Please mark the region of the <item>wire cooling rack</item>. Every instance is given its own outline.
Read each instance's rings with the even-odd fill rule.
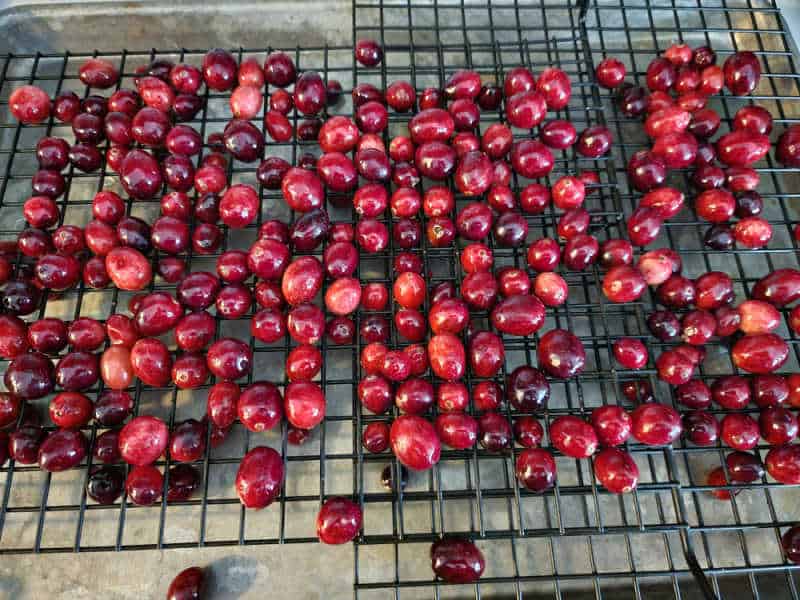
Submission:
[[[552,492],[537,496],[518,489],[512,471],[517,452],[492,454],[480,449],[443,452],[441,463],[427,473],[412,474],[404,490],[396,484],[398,466],[389,454],[371,455],[361,449],[361,430],[368,422],[392,418],[363,413],[356,397],[361,343],[337,347],[322,341],[326,361],[319,379],[328,400],[327,418],[305,446],[288,445],[285,430],[252,435],[237,423],[224,443],[195,464],[202,474],[201,488],[191,501],[140,508],[124,501],[111,506],[96,506],[83,492],[91,465],[52,475],[8,462],[0,471],[0,553],[123,550],[247,544],[315,542],[314,519],[321,501],[331,495],[348,495],[364,503],[364,529],[356,541],[355,594],[358,598],[498,597],[611,598],[797,598],[796,572],[780,555],[779,534],[800,517],[796,488],[762,480],[728,502],[712,499],[704,480],[708,470],[723,463],[724,450],[681,443],[670,449],[627,444],[642,473],[636,493],[613,497],[594,482],[591,461],[557,457],[558,483]],[[722,60],[737,48],[754,50],[766,71],[757,92],[745,100],[724,95],[710,102],[724,118],[723,131],[739,106],[755,100],[776,115],[776,133],[797,119],[798,80],[789,37],[773,2],[763,0],[636,0],[367,2],[353,2],[354,39],[374,37],[384,45],[385,59],[377,69],[356,67],[351,47],[290,48],[299,70],[315,70],[342,83],[345,95],[327,114],[353,114],[349,91],[360,82],[383,87],[395,80],[409,80],[417,90],[442,84],[457,68],[475,68],[486,81],[501,81],[507,69],[522,64],[537,72],[552,64],[566,70],[573,83],[572,101],[560,114],[581,129],[591,124],[607,124],[616,137],[612,153],[596,161],[561,152],[547,184],[566,173],[597,170],[601,183],[587,201],[592,232],[600,240],[626,236],[624,218],[638,201],[624,177],[628,157],[647,143],[640,123],[622,117],[608,93],[593,84],[594,65],[607,55],[622,58],[639,84],[649,61],[674,41],[713,46]],[[570,287],[569,303],[548,311],[543,331],[562,326],[579,335],[587,350],[587,370],[570,382],[554,381],[544,424],[563,414],[587,415],[594,406],[618,403],[630,408],[619,389],[627,382],[648,379],[659,401],[671,402],[670,390],[657,381],[652,363],[636,373],[619,369],[611,358],[611,343],[621,335],[646,338],[654,356],[665,346],[649,337],[644,318],[655,308],[654,296],[625,305],[608,304],[600,291],[601,271],[596,266],[583,272],[562,272]],[[16,86],[35,82],[54,96],[65,89],[88,94],[76,76],[84,54],[0,55],[0,237],[12,240],[24,225],[20,207],[29,194],[36,140],[44,134],[73,139],[69,127],[52,121],[40,126],[20,127],[8,116],[7,97]],[[794,204],[797,174],[777,166],[770,156],[761,167],[765,214],[776,232],[767,250],[714,252],[702,245],[705,226],[687,210],[667,224],[654,246],[680,249],[688,277],[719,269],[732,275],[741,300],[756,280],[775,268],[799,265],[792,229],[799,219]],[[285,457],[287,481],[275,505],[257,513],[242,509],[232,483],[239,460],[249,447],[266,444],[280,449]],[[487,571],[478,585],[453,586],[434,581],[428,558],[429,544],[445,533],[473,537],[487,557]],[[127,308],[128,292],[82,288],[49,297],[32,317],[104,317]],[[208,386],[192,391],[136,387],[136,413],[159,415],[170,423],[203,416]],[[66,192],[59,200],[64,223],[83,225],[91,219],[91,198],[100,189],[122,190],[116,175],[105,170],[87,175],[69,168]],[[263,210],[257,223],[244,231],[226,232],[221,250],[250,247],[260,223],[270,218],[293,219],[279,193],[258,186],[254,164],[233,163],[229,168],[230,182],[254,184],[261,194]],[[206,49],[95,52],[120,66],[122,87],[131,87],[135,69],[158,57],[199,64]],[[430,283],[461,280],[458,248],[430,248],[424,240],[419,252]],[[291,344],[254,344],[255,368],[249,379],[286,384],[283,365]],[[205,93],[204,109],[191,124],[206,136],[222,130],[229,117],[228,94]],[[361,257],[360,280],[392,282],[392,261],[399,250],[392,241],[385,252]],[[520,364],[534,364],[535,339],[505,337],[506,363],[498,381]],[[711,343],[701,376],[707,380],[734,371],[725,348]],[[304,152],[320,152],[314,142],[269,143],[264,154],[296,162]],[[529,218],[529,240],[554,235],[558,216],[553,210]],[[248,336],[249,318],[217,321],[219,336]],[[493,247],[498,265],[526,266],[524,251]],[[152,221],[159,211],[157,201],[128,201],[129,213]],[[186,255],[192,271],[213,271],[215,257]],[[391,114],[386,140],[405,131],[408,115]],[[355,213],[328,203],[332,220],[355,222]],[[239,48],[237,58],[264,57],[273,48]],[[393,467],[395,485],[388,491],[380,482],[385,465]],[[798,370],[796,338],[783,328],[795,351],[784,370]],[[499,112],[482,114],[481,129],[504,118]],[[689,191],[686,174],[673,174],[672,184]],[[472,314],[478,328],[489,328],[487,314]],[[92,441],[103,431],[92,425],[85,431]],[[158,279],[153,289],[174,289]],[[47,400],[35,402],[45,416]],[[393,331],[392,344],[404,345]],[[468,386],[480,380],[467,374]],[[169,459],[157,464],[169,471]]]

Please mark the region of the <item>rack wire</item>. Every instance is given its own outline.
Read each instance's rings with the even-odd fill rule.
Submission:
[[[331,495],[350,495],[364,505],[364,529],[356,541],[354,582],[356,598],[479,597],[798,598],[796,572],[780,553],[779,534],[799,518],[796,486],[777,485],[767,477],[729,501],[713,500],[704,479],[709,470],[724,463],[723,447],[701,448],[682,442],[669,449],[627,444],[641,471],[641,483],[633,495],[610,496],[594,480],[591,461],[557,457],[558,481],[553,491],[538,496],[517,488],[512,468],[518,452],[444,451],[440,463],[428,473],[412,474],[405,489],[397,485],[399,466],[389,454],[372,455],[361,449],[361,430],[367,423],[392,419],[363,412],[356,397],[361,341],[339,347],[322,341],[325,364],[319,378],[329,405],[325,421],[304,446],[288,445],[286,429],[253,435],[237,423],[222,446],[212,449],[195,465],[202,473],[202,486],[193,500],[140,508],[124,500],[108,507],[94,504],[83,491],[92,463],[53,476],[12,462],[0,468],[0,553],[94,551],[314,542],[314,518],[321,502]],[[458,68],[476,69],[486,81],[501,82],[507,69],[522,64],[537,72],[552,64],[566,71],[573,83],[573,98],[561,115],[580,128],[603,123],[614,132],[613,152],[599,160],[584,159],[570,151],[558,154],[549,184],[563,174],[594,169],[601,182],[587,200],[592,232],[600,240],[626,236],[624,220],[639,199],[627,185],[625,166],[630,155],[647,144],[640,124],[621,116],[612,97],[593,83],[594,65],[608,55],[626,61],[630,79],[642,84],[647,63],[675,40],[714,47],[722,60],[734,50],[753,49],[761,58],[765,74],[755,95],[745,100],[724,95],[711,100],[727,125],[739,106],[755,100],[776,115],[776,134],[798,118],[798,77],[787,31],[772,0],[573,0],[411,1],[354,0],[353,39],[374,37],[382,43],[386,57],[378,69],[356,67],[351,47],[287,48],[300,70],[315,70],[342,83],[345,95],[327,114],[353,114],[349,91],[365,81],[383,89],[394,80],[409,80],[417,90],[440,86]],[[636,373],[620,369],[611,358],[611,343],[621,335],[645,338],[655,357],[665,345],[650,338],[644,319],[656,306],[652,294],[627,305],[608,304],[600,291],[601,270],[595,266],[582,272],[562,272],[571,291],[566,305],[548,311],[543,330],[564,326],[580,337],[587,350],[587,369],[573,381],[554,381],[544,427],[561,414],[585,415],[602,404],[631,405],[620,392],[623,383],[647,379],[659,401],[672,402],[671,391],[657,380],[652,362]],[[20,212],[36,168],[35,141],[44,134],[72,139],[70,128],[52,120],[41,126],[18,126],[8,115],[7,97],[16,86],[33,82],[55,95],[64,90],[84,91],[76,73],[87,54],[0,55],[0,239],[14,239],[24,223]],[[793,203],[798,173],[776,166],[771,155],[760,167],[765,214],[776,232],[767,250],[718,252],[703,246],[704,225],[688,211],[667,224],[655,246],[679,248],[688,277],[719,269],[734,277],[738,298],[745,298],[754,282],[770,270],[799,264],[792,228],[800,221]],[[261,512],[244,511],[234,493],[233,477],[246,449],[265,444],[279,448],[285,457],[286,483],[278,501]],[[457,587],[433,580],[428,557],[430,543],[444,534],[474,538],[488,560],[486,573],[477,585]],[[258,188],[264,207],[256,225],[226,235],[218,254],[185,256],[193,271],[213,271],[215,258],[226,249],[250,247],[260,224],[270,218],[293,220],[280,195],[257,184],[254,164],[233,163],[229,168],[230,183],[248,183]],[[81,288],[49,297],[32,317],[103,317],[125,310],[131,295],[114,289]],[[208,385],[192,391],[135,387],[136,413],[161,415],[169,424],[203,416]],[[103,168],[99,173],[66,172],[67,192],[58,200],[64,223],[83,225],[91,219],[90,200],[99,189],[121,190],[117,176]],[[124,75],[117,87],[131,87],[135,69],[158,57],[199,64],[206,49],[159,50],[94,52],[116,63]],[[424,238],[419,253],[431,284],[462,279],[457,248],[432,248]],[[286,385],[283,367],[291,342],[268,345],[251,342],[255,358],[254,379]],[[228,95],[205,92],[203,112],[191,123],[206,139],[229,120]],[[400,250],[391,242],[387,251],[362,257],[358,278],[391,283],[393,260]],[[504,337],[507,358],[498,383],[519,364],[533,364],[537,338]],[[722,344],[711,344],[700,377],[709,381],[734,369]],[[296,162],[304,152],[319,152],[314,142],[269,143],[264,153]],[[529,240],[554,236],[558,215],[551,207],[544,215],[529,216]],[[490,240],[498,265],[526,266],[524,249],[501,248]],[[238,320],[218,320],[218,336],[248,336],[250,315]],[[128,213],[151,220],[158,214],[158,201],[128,201]],[[385,140],[404,132],[409,116],[391,113]],[[355,213],[328,202],[332,221],[356,222]],[[785,372],[798,370],[798,339],[784,327],[781,331],[795,350]],[[237,58],[264,58],[273,48],[238,48]],[[381,470],[391,464],[395,483],[389,491],[381,485]],[[504,119],[501,112],[481,115],[481,129]],[[679,173],[670,183],[689,192],[687,173]],[[486,313],[471,314],[476,328],[489,328]],[[103,431],[93,424],[85,430],[92,441]],[[392,344],[400,348],[406,343],[393,331]],[[158,279],[151,289],[175,289]],[[34,402],[45,416],[47,400]],[[508,419],[523,414],[503,408]],[[357,328],[367,313],[355,314]],[[468,373],[468,386],[481,380]],[[169,458],[156,464],[169,471]],[[516,191],[527,182],[514,179]],[[457,208],[468,201],[457,195]]]

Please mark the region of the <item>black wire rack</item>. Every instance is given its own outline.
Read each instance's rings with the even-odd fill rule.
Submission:
[[[800,517],[797,486],[783,486],[766,477],[727,502],[712,498],[704,478],[710,469],[725,464],[723,447],[701,448],[682,442],[666,449],[627,443],[642,473],[638,490],[625,496],[608,495],[594,480],[591,461],[557,456],[557,487],[542,496],[523,491],[514,482],[513,467],[517,452],[444,451],[440,463],[429,472],[411,475],[405,489],[397,485],[399,466],[388,453],[373,456],[361,448],[361,430],[368,422],[392,420],[362,411],[356,396],[361,342],[338,347],[322,341],[325,363],[319,379],[328,400],[327,418],[304,446],[289,445],[285,429],[256,435],[235,424],[223,445],[212,449],[195,465],[202,473],[201,488],[192,500],[141,508],[126,501],[103,507],[86,498],[85,485],[92,464],[54,475],[11,462],[0,470],[0,553],[94,551],[314,542],[314,518],[321,502],[331,495],[350,495],[364,506],[364,529],[356,540],[354,582],[356,598],[550,597],[557,598],[798,598],[796,570],[780,554],[779,535]],[[603,123],[614,132],[613,152],[599,160],[584,159],[570,151],[558,154],[548,184],[564,174],[593,169],[601,182],[587,199],[592,232],[600,240],[626,236],[624,220],[639,198],[626,184],[625,166],[630,155],[647,144],[641,125],[622,116],[610,95],[593,83],[594,65],[608,55],[625,61],[630,79],[642,84],[648,61],[675,41],[712,46],[721,58],[746,48],[759,54],[765,72],[757,92],[749,98],[717,97],[710,101],[723,118],[723,132],[739,107],[752,101],[765,106],[776,116],[776,134],[798,118],[798,79],[789,35],[772,0],[611,0],[353,1],[353,39],[374,37],[384,45],[385,59],[377,69],[357,68],[351,47],[287,48],[300,70],[315,70],[342,83],[345,95],[327,114],[353,114],[349,91],[362,82],[384,88],[394,80],[409,80],[417,90],[439,86],[458,68],[476,69],[486,81],[501,81],[507,69],[522,64],[537,72],[552,64],[568,72],[573,83],[572,101],[560,114],[580,128]],[[596,266],[581,272],[562,272],[569,285],[569,302],[548,311],[543,330],[563,326],[579,336],[587,349],[587,368],[571,381],[552,381],[551,401],[542,423],[564,414],[587,415],[596,405],[629,403],[620,391],[625,382],[648,380],[660,402],[672,402],[671,391],[656,379],[653,359],[664,346],[648,335],[645,318],[656,306],[652,294],[627,305],[608,304],[600,291],[601,272]],[[63,90],[85,91],[76,74],[88,54],[0,55],[0,237],[12,240],[25,225],[20,212],[36,168],[35,143],[43,134],[73,139],[69,127],[53,121],[33,127],[18,126],[8,115],[7,97],[16,86],[35,82],[54,96]],[[771,154],[759,167],[766,215],[775,233],[766,250],[715,252],[702,245],[705,226],[688,209],[667,224],[652,247],[667,246],[680,250],[687,277],[718,269],[733,276],[739,300],[745,298],[756,279],[777,268],[798,266],[798,249],[791,230],[800,220],[793,204],[798,175],[776,165]],[[265,443],[282,450],[287,481],[275,505],[258,512],[244,511],[234,493],[233,481],[239,461],[248,448]],[[472,537],[485,553],[488,568],[478,585],[454,586],[433,580],[428,555],[430,543],[444,534]],[[33,317],[103,317],[126,310],[130,293],[81,288],[49,297]],[[207,386],[191,391],[135,387],[135,412],[161,416],[170,424],[204,415]],[[117,176],[104,168],[96,174],[68,171],[66,192],[58,201],[64,223],[83,225],[91,219],[91,197],[101,189],[121,190]],[[230,182],[257,185],[264,206],[256,225],[226,234],[222,250],[249,247],[264,219],[294,219],[279,194],[256,184],[255,164],[235,163],[229,167]],[[116,63],[123,74],[119,87],[131,87],[135,69],[158,57],[199,64],[206,49],[94,52]],[[430,284],[461,279],[458,248],[432,248],[424,241],[418,249]],[[256,365],[248,381],[267,380],[285,386],[284,363],[291,343],[252,344]],[[621,370],[611,357],[611,343],[622,335],[645,338],[652,350],[649,366],[636,372]],[[229,120],[228,95],[205,92],[203,110],[192,123],[206,139]],[[361,257],[359,279],[391,283],[393,259],[400,250],[391,241],[387,251]],[[535,364],[536,338],[505,337],[506,363],[497,382],[519,364]],[[735,371],[724,346],[712,343],[700,375],[705,381]],[[304,152],[320,152],[314,142],[269,143],[264,154],[296,162]],[[554,237],[559,214],[552,210],[529,218],[530,238]],[[526,266],[524,249],[499,248],[491,239],[497,265]],[[248,336],[249,318],[217,321],[219,336]],[[128,201],[129,214],[151,220],[158,214],[158,201]],[[217,255],[186,255],[193,271],[213,271]],[[392,113],[385,140],[404,132],[409,116]],[[795,350],[784,371],[798,370],[797,339],[785,326],[781,331]],[[355,213],[328,203],[332,221],[355,222]],[[238,48],[238,58],[263,57],[273,48]],[[381,483],[381,471],[390,464],[396,482],[389,491]],[[687,173],[675,173],[670,183],[689,193]],[[481,129],[504,119],[501,111],[482,115]],[[489,328],[487,314],[471,314],[477,328]],[[94,424],[85,430],[92,441],[103,431]],[[157,278],[152,289],[175,289]],[[34,402],[45,416],[47,400]],[[405,345],[393,330],[392,345]],[[468,386],[481,380],[467,374]],[[168,472],[169,458],[157,464]],[[527,182],[514,179],[515,191]],[[457,195],[457,208],[468,201]]]

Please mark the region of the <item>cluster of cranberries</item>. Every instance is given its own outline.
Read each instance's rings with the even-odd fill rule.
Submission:
[[[800,453],[787,443],[797,436],[798,420],[784,405],[800,406],[800,382],[773,374],[788,358],[788,345],[772,331],[781,323],[778,309],[800,298],[800,270],[775,271],[754,286],[752,299],[733,307],[733,281],[723,272],[709,272],[692,281],[681,275],[681,258],[666,248],[634,253],[657,239],[662,223],[684,208],[683,193],[662,185],[669,169],[695,168],[695,212],[714,225],[706,243],[720,249],[724,231],[743,247],[762,247],[771,237],[751,166],[768,152],[772,119],[764,109],[750,106],[736,114],[732,131],[711,144],[721,119],[704,104],[725,85],[734,94],[749,94],[758,83],[761,68],[752,53],[738,53],[718,68],[713,50],[674,46],[647,68],[648,91],[624,84],[625,66],[611,58],[599,64],[597,80],[618,91],[625,115],[648,115],[644,126],[654,145],[630,159],[630,183],[645,195],[628,221],[629,240],[594,238],[584,200],[599,179],[593,171],[560,177],[549,187],[532,181],[516,195],[510,186],[512,173],[529,180],[550,175],[556,151],[573,150],[587,159],[605,156],[613,142],[608,128],[592,126],[578,133],[570,122],[546,116],[567,106],[572,92],[568,74],[552,67],[537,75],[522,66],[510,69],[501,85],[484,83],[477,71],[455,71],[442,87],[417,92],[408,81],[393,81],[384,92],[366,83],[352,89],[355,116],[319,117],[340,98],[341,86],[312,71],[298,73],[289,55],[274,51],[263,65],[215,48],[205,56],[201,68],[159,60],[137,71],[136,90],[118,89],[108,98],[63,93],[53,103],[41,89],[24,85],[10,95],[11,112],[23,123],[41,123],[51,116],[71,124],[77,143],[44,137],[36,147],[40,168],[23,211],[29,226],[1,256],[0,356],[10,360],[0,401],[0,426],[17,425],[10,434],[0,430],[0,457],[58,472],[79,465],[90,450],[82,430],[92,419],[105,430],[91,448],[95,461],[86,492],[99,503],[114,503],[125,491],[132,502],[146,506],[161,501],[164,474],[153,464],[166,452],[171,458],[166,501],[188,499],[200,483],[194,463],[238,421],[253,433],[271,430],[287,419],[290,443],[302,444],[325,417],[326,400],[317,378],[324,360],[318,344],[362,343],[358,400],[370,414],[401,413],[390,423],[372,420],[363,428],[362,443],[368,452],[392,451],[404,468],[428,470],[440,460],[441,447],[506,452],[517,442],[516,479],[528,490],[541,493],[555,486],[556,464],[536,415],[547,408],[551,379],[569,379],[582,373],[587,359],[581,339],[561,328],[542,333],[537,344],[538,367],[519,366],[499,385],[497,381],[506,360],[502,335],[531,336],[543,329],[546,309],[567,302],[568,284],[556,271],[604,267],[602,292],[612,302],[633,302],[651,285],[664,309],[648,316],[648,328],[662,342],[675,342],[655,360],[659,377],[674,386],[687,415],[653,401],[647,382],[626,383],[622,393],[639,404],[630,414],[620,406],[600,406],[586,419],[560,415],[549,424],[549,444],[564,456],[593,459],[596,478],[613,494],[636,488],[640,472],[631,455],[619,448],[631,436],[646,445],[669,445],[683,433],[697,445],[724,442],[735,450],[710,483],[746,483],[764,475],[760,462],[748,453],[761,436],[776,447],[767,455],[766,470],[781,482],[800,482]],[[292,224],[265,221],[249,249],[219,253],[215,272],[189,272],[183,257],[188,253],[217,255],[226,231],[253,225],[261,211],[259,193],[249,185],[228,185],[227,166],[231,159],[258,164],[257,179],[267,189],[279,190],[297,217]],[[112,191],[100,191],[92,202],[92,220],[83,228],[60,224],[65,167],[94,172],[104,161],[133,200],[161,196],[161,215],[152,223],[127,215],[129,203]],[[39,308],[42,296],[81,286],[135,291],[126,313],[95,319],[22,321]],[[154,415],[133,416],[132,386],[199,388],[213,377],[204,417],[168,426]],[[251,338],[268,345],[291,337],[284,390],[264,381],[237,385],[253,368],[251,345],[239,339],[217,338],[215,316],[222,319],[250,318]],[[283,456],[261,445],[243,457],[234,484],[243,506],[263,509],[277,498],[285,477]],[[445,538],[431,547],[432,570],[446,581],[469,582],[481,576],[485,562],[478,548],[468,540]],[[338,496],[325,501],[317,517],[317,534],[324,543],[345,544],[362,529],[361,506]],[[529,270],[507,267],[495,271],[490,235],[497,246],[517,248],[528,244],[528,215],[542,214],[551,204],[559,211],[557,238],[538,238],[525,249]],[[188,122],[202,109],[201,86],[230,94],[231,122],[204,144],[213,150],[198,161],[204,142]],[[693,375],[712,336],[732,337],[734,364],[755,376],[722,378],[709,387]],[[460,237],[462,281],[429,287],[418,251],[424,235],[429,247],[449,247]],[[359,257],[385,250],[392,240],[396,249],[391,286],[357,279]],[[269,141],[318,140],[322,156],[302,155],[295,167],[279,157],[262,157]],[[116,86],[120,75],[113,65],[95,57],[81,66],[80,79],[93,89]],[[642,340],[624,338],[614,343],[614,358],[626,369],[642,369],[650,358]],[[54,393],[49,416],[59,429],[47,434],[26,402]],[[758,422],[743,413],[729,414],[720,425],[706,410],[712,402],[742,411],[751,399],[762,409]],[[373,40],[360,40],[355,51],[359,64],[378,66],[384,53]],[[354,225],[330,222],[325,203],[353,206],[359,219]],[[778,155],[789,165],[800,152],[800,130],[783,135]],[[390,111],[410,114],[407,133],[385,141]],[[478,135],[482,111],[502,111],[506,124],[495,122]],[[477,330],[469,316],[486,311],[493,330]],[[156,276],[176,286],[175,292],[148,291]],[[199,588],[201,571],[177,578]],[[458,211],[448,179],[467,201]],[[391,327],[405,342],[400,349],[389,346]],[[94,403],[85,393],[102,381],[103,390]],[[500,411],[505,401],[517,413],[511,423]],[[800,309],[793,310],[789,325],[800,330]],[[293,109],[304,119],[294,127],[287,116]],[[393,298],[393,325],[383,314]],[[131,465],[127,479],[113,462]],[[463,383],[468,370],[477,381],[469,388]],[[12,268],[16,251],[28,260]],[[263,129],[251,123],[264,110]],[[265,83],[274,88],[263,107]],[[327,280],[322,307],[315,302]],[[423,177],[435,183],[420,192]],[[97,146],[107,140],[105,159]],[[361,309],[359,327],[351,316]]]
[[[669,248],[645,251],[638,259],[638,274],[627,268],[624,277],[612,277],[613,268],[605,277],[604,292],[613,301],[631,301],[641,296],[647,285],[656,286],[656,299],[665,307],[647,316],[647,327],[660,342],[680,342],[661,353],[655,362],[659,378],[675,387],[675,401],[690,410],[681,417],[671,408],[661,407],[676,428],[676,438],[682,428],[687,439],[697,446],[713,446],[721,442],[733,450],[722,465],[709,472],[707,484],[722,487],[755,482],[768,473],[780,483],[800,484],[800,446],[790,445],[798,436],[798,418],[789,408],[800,408],[800,375],[783,376],[773,373],[785,363],[790,352],[787,342],[774,332],[782,322],[781,310],[800,298],[800,272],[791,268],[774,271],[756,283],[750,298],[734,306],[733,282],[726,273],[709,271],[693,281],[681,276],[681,258]],[[769,243],[773,228],[760,215],[764,202],[756,190],[760,175],[751,167],[769,152],[773,118],[765,108],[755,105],[744,106],[734,115],[729,132],[712,141],[722,122],[715,110],[706,107],[707,98],[726,87],[732,95],[748,95],[758,86],[761,70],[757,57],[748,51],[731,55],[720,68],[712,49],[674,45],[647,67],[646,79],[648,90],[625,83],[625,65],[610,57],[597,66],[598,83],[616,91],[622,113],[632,117],[645,116],[644,130],[653,141],[651,148],[633,154],[627,167],[632,188],[644,194],[627,222],[629,238],[635,245],[646,246],[657,238],[662,222],[682,210],[684,194],[663,184],[670,169],[694,169],[690,179],[697,192],[692,204],[696,216],[712,224],[703,241],[711,249],[760,248]],[[753,376],[728,375],[708,384],[694,376],[694,369],[705,357],[704,345],[713,337],[728,338],[734,365]],[[624,338],[613,343],[615,361],[627,369],[640,369],[648,363],[648,349],[640,339]],[[793,125],[779,137],[776,158],[788,166],[800,166],[800,129]],[[648,382],[629,382],[622,390],[630,401],[653,401]],[[786,532],[782,541],[789,560],[800,561],[800,526]],[[762,437],[771,447],[763,463],[750,452]],[[800,305],[789,311],[787,321],[791,331],[800,332]],[[707,410],[713,404],[732,411],[719,421]],[[711,492],[725,500],[740,491],[734,487]],[[747,413],[751,402],[757,407],[757,419]]]

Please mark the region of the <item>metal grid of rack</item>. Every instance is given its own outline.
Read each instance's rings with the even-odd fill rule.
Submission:
[[[0,470],[0,553],[116,550],[315,541],[314,517],[321,501],[331,495],[349,495],[364,503],[364,530],[356,542],[355,594],[358,598],[475,597],[722,597],[797,598],[795,572],[782,558],[777,540],[782,528],[797,519],[796,489],[763,480],[730,501],[713,500],[707,492],[705,473],[723,463],[723,448],[700,449],[684,444],[666,449],[627,444],[643,474],[637,492],[618,498],[595,484],[590,461],[558,457],[558,484],[549,494],[535,495],[517,489],[512,470],[517,451],[494,455],[481,449],[443,452],[441,463],[428,473],[412,474],[405,489],[383,489],[379,475],[386,465],[399,468],[390,455],[370,455],[360,447],[361,428],[368,422],[392,418],[363,412],[356,398],[361,343],[336,347],[323,340],[325,363],[320,379],[328,400],[328,416],[305,446],[289,446],[285,430],[252,435],[236,424],[225,442],[198,462],[203,484],[193,500],[144,508],[123,501],[109,507],[93,504],[83,492],[91,464],[54,476],[12,462]],[[587,169],[598,171],[602,182],[587,199],[592,231],[600,240],[626,235],[623,220],[638,200],[625,183],[627,157],[647,143],[640,124],[622,117],[611,97],[592,83],[595,64],[608,54],[621,58],[639,83],[649,60],[675,40],[711,45],[722,58],[736,49],[752,49],[761,56],[765,74],[753,98],[718,97],[711,101],[727,123],[740,105],[754,100],[772,110],[779,130],[797,119],[797,81],[787,33],[771,0],[624,0],[568,1],[414,2],[356,0],[353,5],[354,39],[374,37],[384,44],[385,59],[378,69],[356,68],[351,47],[288,48],[300,70],[315,70],[342,83],[345,97],[328,114],[353,114],[348,91],[364,81],[383,88],[394,80],[408,79],[418,90],[439,86],[457,68],[474,68],[487,80],[501,81],[507,69],[522,64],[537,72],[551,64],[566,70],[573,83],[572,101],[561,114],[580,129],[591,124],[608,124],[616,137],[612,154],[597,161],[576,157],[572,151],[559,154],[549,184],[561,175]],[[611,344],[619,335],[642,336],[656,352],[664,346],[648,336],[644,320],[655,304],[652,295],[627,305],[608,304],[600,292],[601,271],[596,266],[583,272],[563,272],[571,290],[568,304],[548,311],[543,331],[564,326],[580,337],[587,349],[587,368],[575,381],[553,381],[551,400],[543,424],[564,413],[586,415],[596,405],[627,402],[619,391],[624,382],[647,378],[661,401],[670,401],[670,391],[656,380],[652,366],[635,373],[619,369],[611,359]],[[71,139],[69,127],[51,121],[42,126],[22,127],[12,122],[5,103],[12,88],[32,82],[52,93],[83,90],[76,73],[86,54],[37,54],[0,56],[0,237],[11,240],[24,225],[20,210],[36,168],[34,145],[44,133]],[[719,269],[733,275],[741,299],[756,279],[772,269],[799,264],[792,229],[799,219],[792,204],[795,175],[776,166],[770,157],[761,170],[765,213],[776,231],[768,250],[716,252],[702,246],[703,225],[687,211],[667,225],[656,244],[680,249],[688,276]],[[238,462],[248,447],[266,444],[282,450],[288,477],[278,502],[261,512],[241,509],[232,486]],[[433,581],[428,561],[428,545],[443,533],[469,535],[485,552],[488,568],[479,585],[451,586]],[[126,309],[129,293],[81,288],[49,298],[33,316],[102,317]],[[170,423],[204,415],[206,386],[193,392],[136,387],[136,412],[162,416]],[[82,225],[89,221],[91,197],[100,189],[121,190],[116,176],[104,169],[94,174],[67,172],[67,192],[58,200],[65,223]],[[157,57],[199,63],[206,49],[97,52],[120,66],[122,87],[131,87],[135,69]],[[255,226],[226,234],[222,250],[249,247],[263,219],[292,219],[279,193],[258,187],[264,208]],[[424,239],[420,253],[431,284],[461,279],[458,248],[431,248]],[[248,381],[266,379],[284,386],[283,364],[291,345],[287,342],[273,345],[254,344],[255,368]],[[227,95],[206,92],[204,109],[192,123],[204,136],[222,129],[229,118]],[[363,256],[358,274],[362,281],[392,281],[393,241],[384,253]],[[534,364],[535,339],[506,338],[506,363],[498,381],[519,364]],[[295,162],[304,151],[318,152],[315,142],[268,143],[265,153]],[[710,379],[733,370],[724,348],[711,346],[701,377]],[[554,235],[558,215],[551,209],[543,215],[529,217],[529,240]],[[235,163],[228,169],[231,182],[256,184],[254,164]],[[525,266],[524,250],[495,247],[496,264]],[[237,321],[218,320],[219,335],[247,335],[249,316]],[[129,201],[129,214],[150,219],[158,213],[158,202]],[[213,271],[215,256],[187,256],[193,271]],[[404,131],[409,116],[391,113],[386,139]],[[328,202],[332,220],[355,222],[355,214]],[[264,57],[272,48],[239,49],[237,57]],[[795,350],[786,372],[798,368],[796,339],[783,329]],[[500,112],[482,115],[481,128],[504,118]],[[673,184],[688,191],[687,174],[673,174]],[[689,575],[704,568],[712,589]],[[488,328],[487,314],[473,313],[477,328]],[[91,425],[86,431],[92,441],[103,430]],[[158,279],[153,289],[173,289]],[[44,415],[47,402],[35,402]],[[393,331],[393,345],[404,345]]]

